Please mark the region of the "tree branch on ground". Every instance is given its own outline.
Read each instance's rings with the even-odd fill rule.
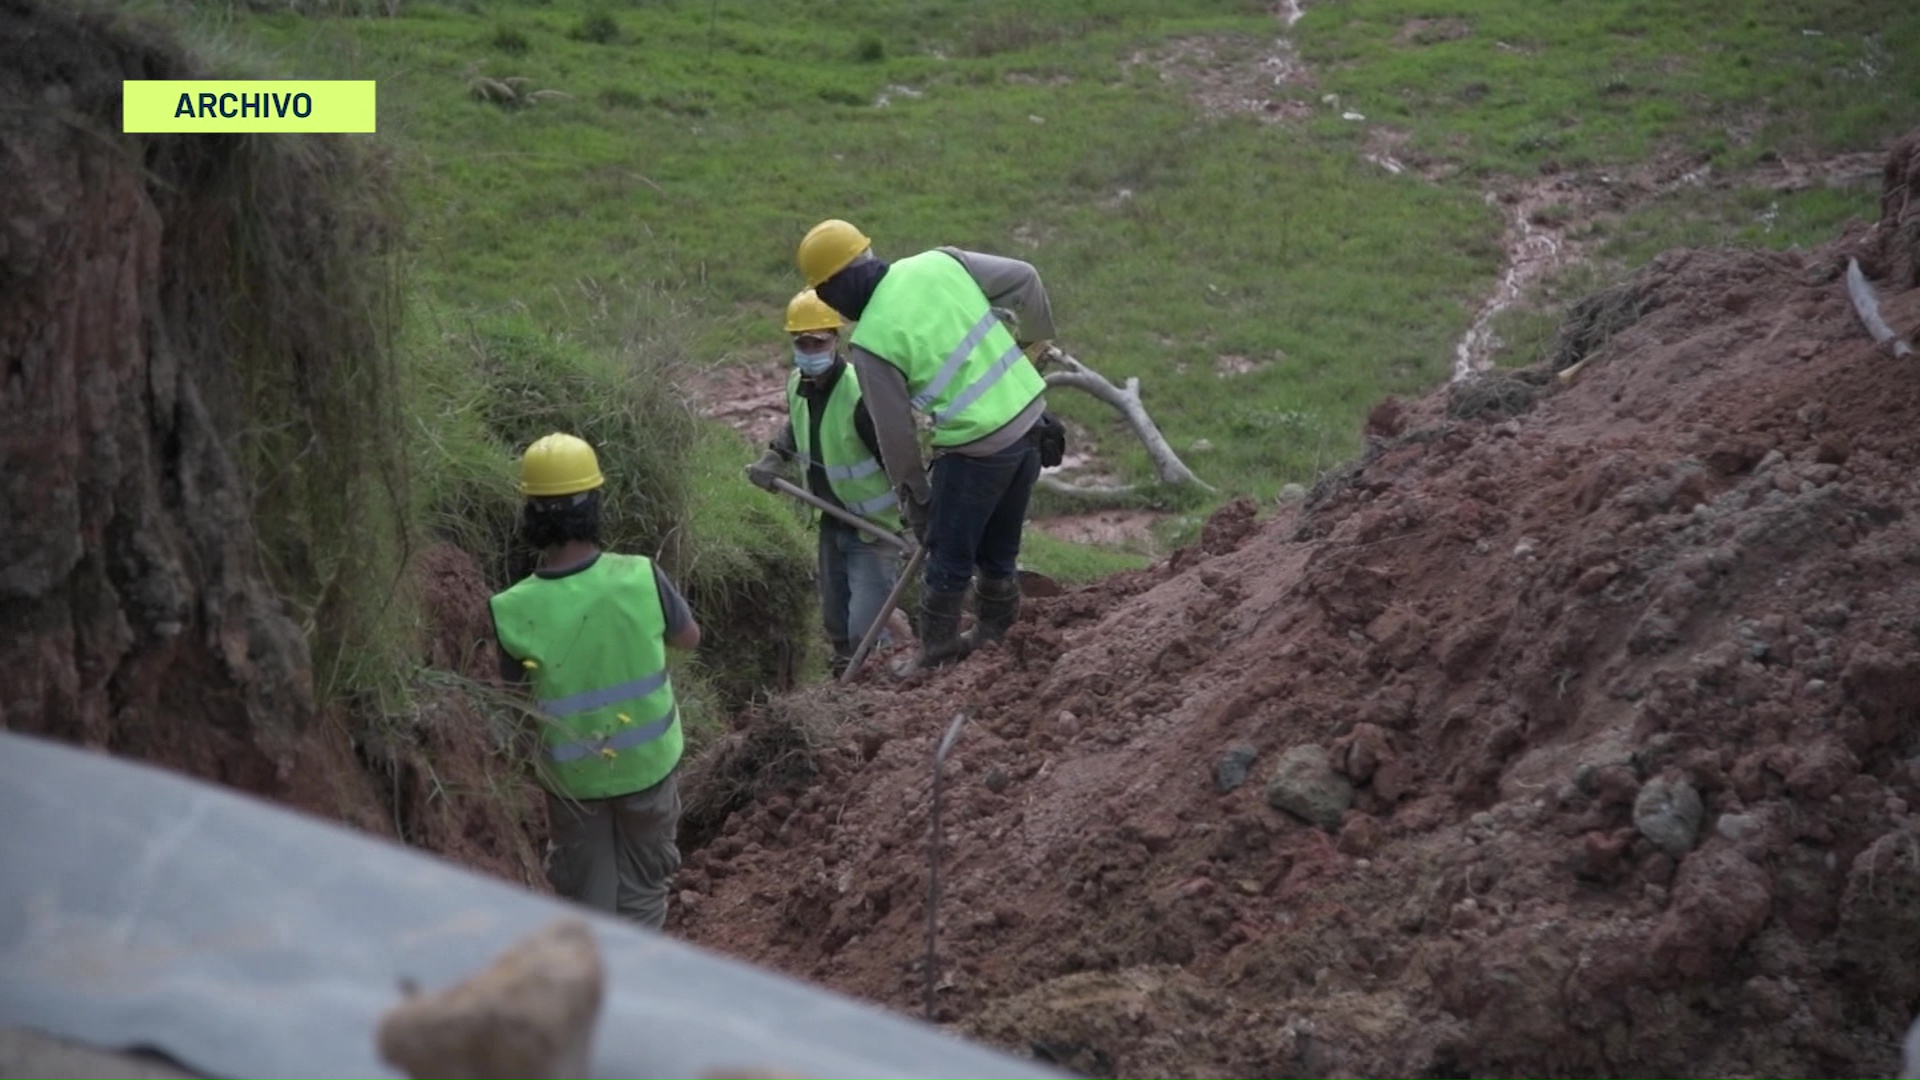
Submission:
[[[1110,405],[1125,418],[1145,447],[1162,483],[1174,486],[1193,486],[1210,493],[1216,490],[1195,475],[1174,452],[1143,405],[1138,377],[1128,377],[1123,386],[1118,386],[1068,354],[1056,350],[1049,354],[1051,365],[1060,369],[1046,373],[1044,379],[1049,387],[1065,387],[1080,390]],[[1042,477],[1040,485],[1043,489],[1070,495],[1112,498],[1134,493],[1136,485],[1076,485],[1051,477]]]

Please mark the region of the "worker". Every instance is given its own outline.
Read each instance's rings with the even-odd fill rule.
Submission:
[[[791,339],[793,368],[785,385],[789,419],[762,456],[746,469],[749,481],[770,491],[788,461],[803,462],[806,487],[815,497],[897,533],[903,526],[858,378],[848,366],[840,348],[841,318],[809,289],[793,296],[786,309],[785,328]],[[832,647],[831,672],[836,680],[845,670],[886,601],[899,575],[899,549],[829,514],[818,514],[818,585],[824,629]],[[877,644],[891,643],[884,630]]]
[[[1052,350],[1053,322],[1048,296],[1035,269],[1024,261],[945,246],[889,263],[873,254],[869,238],[849,222],[833,218],[813,226],[798,246],[797,263],[807,285],[841,316],[856,323],[848,352],[875,427],[879,448],[904,518],[928,551],[921,598],[920,652],[908,671],[957,661],[980,644],[1002,638],[1018,617],[1020,595],[1017,563],[1029,496],[1043,464],[1057,464],[1064,449],[1063,428],[1045,412],[1044,381],[1032,360]],[[911,409],[921,410],[931,422],[932,464],[923,465]],[[978,570],[976,628],[964,637],[958,632],[963,603]],[[1011,331],[997,308],[1011,316]]]
[[[539,775],[546,792],[552,844],[547,876],[558,894],[659,930],[665,921],[672,878],[681,863],[676,839],[681,810],[677,771],[684,738],[667,664],[667,646],[692,651],[702,633],[682,595],[652,559],[601,551],[603,477],[593,448],[579,437],[555,432],[532,443],[521,459],[521,536],[540,553],[535,571],[489,601],[504,675],[530,686],[541,721],[543,741]]]

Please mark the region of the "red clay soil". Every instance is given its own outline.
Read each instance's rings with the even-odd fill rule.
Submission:
[[[1566,387],[1542,370],[1489,377],[1374,410],[1365,459],[1264,519],[1244,502],[1219,511],[1198,544],[1151,568],[1033,602],[1007,642],[942,673],[856,690],[861,722],[819,747],[817,774],[737,810],[687,862],[673,928],[693,940],[914,1013],[922,1007],[931,749],[956,714],[969,717],[946,772],[937,1015],[962,1030],[1084,1072],[1124,1076],[1891,1075],[1920,992],[1920,645],[1920,370],[1874,347],[1849,305],[1841,274],[1859,256],[1895,329],[1920,329],[1920,132],[1889,160],[1885,219],[1815,252],[1672,251],[1586,311],[1591,363]]]

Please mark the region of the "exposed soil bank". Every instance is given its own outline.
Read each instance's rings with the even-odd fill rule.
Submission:
[[[816,737],[815,759],[721,821],[687,868],[678,928],[696,940],[910,1011],[921,1007],[931,745],[957,712],[970,718],[949,771],[937,993],[941,1017],[1014,1048],[1113,1075],[1890,1075],[1920,997],[1920,730],[1920,481],[1920,380],[1875,348],[1850,309],[1840,276],[1851,254],[1877,283],[1888,322],[1911,336],[1920,320],[1920,132],[1888,159],[1883,219],[1812,252],[1672,251],[1569,320],[1593,362],[1566,388],[1542,371],[1476,398],[1473,380],[1374,410],[1364,460],[1264,521],[1243,503],[1217,513],[1201,542],[1159,565],[1031,606],[1007,644],[912,685],[865,687],[837,737]]]

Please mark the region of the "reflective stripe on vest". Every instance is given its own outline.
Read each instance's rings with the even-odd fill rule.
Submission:
[[[941,367],[923,390],[912,397],[909,402],[916,408],[924,410],[942,393],[974,351],[996,325],[1001,325],[998,317],[990,310],[970,328],[967,335],[955,349],[948,354]]]
[[[622,751],[634,748],[664,736],[677,718],[677,707],[671,705],[667,712],[644,725],[626,726],[611,735],[548,746],[549,759],[561,763],[572,762],[591,755]]]
[[[508,655],[525,662],[541,717],[546,760],[541,781],[558,795],[580,799],[612,798],[653,787],[678,765],[684,742],[665,654],[665,618],[651,560],[602,552],[586,569],[556,577],[529,576],[490,600],[496,634]]]
[[[816,461],[802,452],[800,456],[806,465],[820,467],[829,480],[858,480],[879,472],[881,467],[876,459],[869,457],[856,465],[848,466],[833,465],[822,461]]]
[[[854,369],[844,365],[822,411],[819,424],[821,445],[816,452],[813,445],[810,401],[800,393],[801,377],[797,371],[790,374],[787,386],[787,399],[797,455],[807,467],[820,466],[836,499],[850,512],[874,521],[882,527],[898,531],[902,526],[890,480],[879,462],[859,437],[855,417],[861,393]]]
[[[540,701],[540,709],[546,715],[556,719],[608,706],[650,694],[666,684],[668,677],[665,670],[643,678],[603,689],[588,691],[563,698]]]
[[[933,421],[933,443],[937,448],[963,445],[991,435],[1019,415],[1044,392],[1045,382],[992,311],[984,293],[956,257],[935,249],[892,263],[876,288],[854,331],[852,342],[903,372],[912,404]]]
[[[876,518],[897,506],[898,502],[897,496],[891,489],[867,501],[845,504],[847,509],[854,514],[872,519]]]

